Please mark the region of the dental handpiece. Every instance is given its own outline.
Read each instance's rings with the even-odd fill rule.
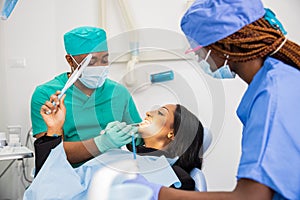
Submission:
[[[138,123],[128,124],[135,127],[139,127],[142,122]]]
[[[142,122],[130,124],[131,126],[140,127],[145,127],[149,125],[150,125],[150,121],[146,119],[142,121]]]
[[[140,125],[145,121],[143,121],[138,123],[128,124],[128,125],[136,127],[140,127]],[[100,132],[101,136],[103,133],[104,135],[106,131],[105,130],[105,129],[101,130]],[[134,135],[133,133],[132,135]]]

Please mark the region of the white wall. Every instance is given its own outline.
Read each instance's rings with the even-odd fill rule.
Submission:
[[[65,54],[62,37],[65,32],[76,26],[85,25],[99,25],[99,19],[100,1],[94,0],[85,1],[75,0],[66,0],[62,1],[56,0],[49,1],[43,0],[32,0],[28,1],[19,1],[8,21],[0,21],[0,91],[1,95],[0,102],[0,131],[6,131],[7,125],[22,125],[23,141],[27,131],[30,127],[30,99],[35,86],[52,78],[57,74],[69,69],[64,59]],[[186,61],[162,61],[160,62],[152,62],[156,65],[162,65],[174,70],[189,82],[191,89],[199,100],[198,111],[193,110],[205,125],[212,128],[214,132],[214,142],[205,157],[204,171],[207,178],[209,190],[232,190],[236,183],[235,177],[240,153],[241,124],[235,115],[235,111],[246,86],[241,80],[237,79],[233,81],[214,82],[193,71],[190,67],[186,67]],[[128,0],[127,2],[131,10],[135,26],[139,28],[152,28],[159,29],[163,32],[169,32],[170,38],[157,38],[158,46],[172,37],[176,38],[180,33],[179,20],[185,9],[186,0],[177,0],[175,4],[173,0],[160,1],[156,0],[149,1],[135,0]],[[299,17],[299,12],[295,9],[299,8],[300,2],[296,0],[277,1],[263,0],[266,4],[276,12],[289,33],[289,37],[295,41],[300,42],[299,32],[297,24]],[[109,40],[113,40],[126,30],[123,19],[116,1],[107,1],[107,31]],[[16,199],[12,192],[23,185],[13,186],[17,182],[15,177],[9,177],[16,172],[12,171],[0,179],[0,198]],[[212,96],[207,97],[205,93],[212,93],[206,84],[216,84],[225,95],[221,95],[216,104],[220,104],[221,112],[214,108]],[[111,71],[111,79],[120,80],[120,75],[125,73],[125,63],[113,64]],[[26,66],[22,68],[12,67],[17,59],[26,59]],[[185,43],[178,42],[164,44],[170,48],[184,48]],[[138,101],[139,108],[147,110],[143,105],[142,101]],[[219,119],[216,129],[214,119]],[[151,39],[146,38],[145,43]],[[138,66],[146,64],[141,62]],[[0,163],[0,169],[4,162]],[[114,50],[119,48],[110,47]]]
[[[2,23],[0,23],[0,45],[1,43],[0,52],[0,75],[1,73],[0,83],[1,87],[0,88],[0,93],[2,94],[6,94],[6,85],[7,87],[6,79],[6,75],[5,77],[6,72],[4,60],[5,60],[5,47],[4,32],[4,28]],[[6,98],[0,98],[0,125],[0,130],[4,130],[5,127],[7,123],[6,122],[6,118],[5,120],[4,114],[1,114],[2,113],[7,113],[6,108]],[[1,0],[0,2],[1,4]]]
[[[66,1],[60,1],[32,0],[30,1],[19,1],[10,17],[7,21],[0,21],[0,26],[1,30],[0,35],[1,46],[0,48],[1,56],[0,65],[1,63],[0,76],[1,85],[0,90],[1,94],[0,131],[6,131],[7,125],[22,125],[22,142],[24,142],[27,132],[31,125],[30,118],[30,99],[35,87],[39,84],[51,79],[57,74],[68,69],[66,62],[64,60],[64,53],[62,37],[63,33],[78,25],[97,25],[98,19],[96,15],[98,8],[98,0],[83,2],[78,0]],[[11,168],[0,180],[0,199],[16,199],[21,198],[25,187],[20,182],[20,171],[18,167],[21,164],[14,164]],[[13,67],[15,59],[26,59],[26,67]],[[0,167],[0,173],[8,163],[1,160]],[[81,6],[72,6],[72,4],[77,5]],[[3,101],[8,103],[4,104]]]

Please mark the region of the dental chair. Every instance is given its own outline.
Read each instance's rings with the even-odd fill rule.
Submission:
[[[205,177],[202,171],[198,168],[195,168],[190,172],[190,176],[194,179],[195,183],[195,191],[203,192],[207,191],[207,186]],[[205,153],[211,144],[212,142],[212,133],[206,128],[204,128],[203,148],[203,153]]]
[[[118,162],[112,164],[116,166],[112,167],[113,166],[103,168],[96,173],[92,179],[88,193],[89,200],[104,199],[109,199],[112,194],[110,190],[114,185],[123,184],[121,183],[125,180],[136,178],[135,177],[134,173],[121,173],[117,170],[113,170],[118,165],[117,169],[124,168],[120,171],[127,172],[137,170],[136,167],[137,167],[132,160],[126,160]],[[194,179],[195,183],[195,191],[203,192],[207,191],[206,179],[202,171],[198,168],[194,168],[189,175]],[[204,130],[203,147],[203,152],[206,152],[212,142],[212,136],[211,132],[207,129]],[[99,192],[99,188],[101,188],[101,192]],[[124,187],[124,185],[121,186]]]

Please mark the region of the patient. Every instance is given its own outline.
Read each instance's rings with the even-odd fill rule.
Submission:
[[[190,171],[195,167],[201,169],[202,163],[202,156],[203,152],[202,148],[203,140],[203,128],[201,123],[195,115],[194,115],[183,106],[179,105],[168,104],[156,110],[147,112],[145,119],[140,125],[138,131],[139,135],[144,139],[144,146],[136,146],[136,150],[139,155],[150,155],[157,156],[164,155],[169,158],[180,157],[172,167],[181,182],[182,185],[180,189],[190,190],[194,190],[195,184],[193,180],[189,175]],[[36,159],[37,171],[39,171],[50,152],[50,150],[60,143],[61,137],[49,137],[45,136],[36,140],[35,143]],[[65,109],[63,100],[61,101],[55,113],[51,114],[53,116],[44,115],[45,105],[41,108],[41,113],[47,125],[52,127],[47,127],[52,130],[54,126],[57,129],[61,129],[64,122]],[[133,149],[131,143],[126,146],[129,150]]]
[[[196,116],[189,111],[184,106],[177,104],[178,105],[169,104],[158,108],[160,109],[147,112],[144,121],[140,126],[138,130],[139,134],[144,140],[145,145],[136,147],[136,150],[139,155],[153,155],[157,156],[164,155],[169,158],[180,157],[172,167],[182,184],[181,189],[190,190],[194,190],[195,184],[193,180],[189,175],[190,171],[195,167],[201,169],[203,151],[202,147],[203,141],[203,126]],[[132,151],[132,145],[128,143],[127,148]]]

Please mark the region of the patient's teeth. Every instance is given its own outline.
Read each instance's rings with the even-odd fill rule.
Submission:
[[[149,120],[143,120],[139,125],[139,127],[145,127],[150,125],[151,124]]]

